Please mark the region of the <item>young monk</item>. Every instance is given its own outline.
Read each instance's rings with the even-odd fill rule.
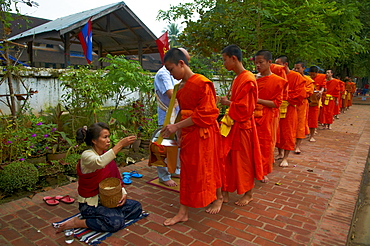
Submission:
[[[264,176],[262,180],[263,183],[267,183],[269,180],[267,175],[272,172],[274,160],[274,150],[276,142],[277,127],[279,120],[279,108],[282,102],[282,93],[287,84],[287,80],[271,72],[270,68],[272,63],[272,55],[270,51],[266,50],[259,50],[254,57],[254,61],[258,74],[256,74],[258,90],[258,99],[254,115],[259,139],[262,156],[262,161]]]
[[[216,200],[216,188],[221,188],[219,169],[219,164],[218,145],[220,137],[218,122],[219,111],[216,105],[216,94],[213,83],[208,79],[202,75],[193,73],[183,52],[177,48],[173,48],[166,53],[164,58],[164,62],[167,69],[175,79],[182,80],[176,97],[179,103],[181,115],[181,119],[178,123],[166,125],[162,130],[163,137],[168,137],[177,131],[181,130],[181,150],[180,154],[181,168],[180,179],[181,177],[180,194],[180,207],[178,212],[175,216],[164,221],[164,225],[168,226],[188,220],[188,207],[198,208],[204,207]]]
[[[305,79],[298,73],[289,69],[288,58],[285,56],[280,56],[276,59],[275,63],[285,66],[287,74],[288,84],[289,89],[287,94],[283,96],[283,102],[280,108],[280,114],[279,129],[280,133],[279,138],[276,145],[279,151],[277,159],[283,159],[279,166],[284,167],[288,166],[288,159],[289,153],[295,149],[295,145],[297,124],[297,111],[296,106],[301,104],[306,95],[305,88]]]
[[[294,71],[295,71],[301,74],[306,81],[305,86],[306,95],[301,105],[297,105],[297,114],[298,120],[296,136],[296,144],[294,153],[296,154],[300,154],[301,152],[300,146],[302,141],[306,136],[309,132],[308,123],[307,116],[308,118],[308,98],[313,94],[314,88],[314,81],[308,76],[304,75],[305,65],[303,62],[296,62],[294,66]]]
[[[326,71],[326,80],[327,80],[326,84],[327,90],[325,96],[325,98],[322,110],[322,116],[321,123],[324,124],[324,129],[331,129],[331,126],[330,126],[333,122],[334,115],[335,113],[335,109],[338,104],[338,98],[340,94],[341,87],[340,82],[338,79],[334,79],[333,77],[333,73],[331,69],[330,69]]]
[[[229,99],[225,96],[221,97],[220,103],[229,107],[222,121],[221,127],[222,141],[224,149],[225,161],[226,183],[222,186],[224,203],[229,201],[229,192],[236,192],[243,195],[235,204],[240,206],[244,206],[250,203],[253,199],[252,189],[254,186],[254,179],[263,180],[263,172],[259,142],[254,118],[253,114],[257,100],[257,84],[254,75],[243,67],[242,60],[242,52],[238,46],[234,45],[230,45],[223,49],[222,54],[225,68],[229,71],[235,71],[236,77],[231,86],[231,98]]]
[[[310,77],[314,80],[314,88],[315,86],[314,93],[310,96],[309,101],[309,106],[308,123],[310,131],[309,140],[311,142],[315,142],[314,136],[315,132],[318,127],[319,111],[321,102],[321,98],[324,91],[326,87],[326,75],[324,74],[318,74],[319,70],[317,66],[311,66],[309,69],[309,73]]]

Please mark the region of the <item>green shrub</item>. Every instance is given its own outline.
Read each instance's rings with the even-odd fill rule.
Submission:
[[[13,162],[8,165],[4,167],[4,168],[0,173],[0,189],[7,193],[12,193],[19,189],[33,190],[39,178],[39,174],[37,169],[33,164],[26,162]]]
[[[72,175],[76,175],[77,173],[76,168],[79,158],[80,160],[81,155],[76,153],[75,153],[67,155],[64,159],[65,164],[64,167],[64,172],[67,174]]]
[[[39,174],[40,177],[56,175],[58,173],[60,173],[64,171],[63,165],[58,162],[60,161],[54,160],[52,161],[49,162],[51,163],[45,162],[47,163],[39,163],[35,165],[37,167]]]

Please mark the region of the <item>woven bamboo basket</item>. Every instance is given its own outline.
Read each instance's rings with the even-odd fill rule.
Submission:
[[[100,201],[102,205],[108,208],[115,208],[122,197],[122,188],[120,179],[112,177],[111,178],[107,178],[100,182],[99,185],[99,191]]]

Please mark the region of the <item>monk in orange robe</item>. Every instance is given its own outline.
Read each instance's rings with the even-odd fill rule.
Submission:
[[[347,110],[348,110],[349,101],[351,97],[352,85],[351,87],[350,81],[347,77],[344,81],[345,83],[345,90],[344,94],[345,94],[343,101],[343,105],[344,111]]]
[[[224,117],[221,122],[221,128],[222,142],[224,147],[225,161],[226,182],[222,187],[224,203],[229,201],[229,192],[237,191],[237,194],[244,194],[235,204],[239,206],[244,206],[253,200],[252,188],[254,187],[254,179],[263,180],[263,172],[260,147],[254,117],[253,115],[257,101],[257,83],[253,74],[249,71],[245,70],[242,63],[242,52],[238,46],[234,45],[229,45],[222,52],[225,69],[236,72],[236,77],[232,83],[230,100],[225,96],[221,98],[221,104],[229,107]]]
[[[340,80],[340,89],[340,95],[338,99],[338,105],[337,109],[338,108],[335,115],[336,115],[336,119],[339,119],[338,115],[341,113],[344,113],[343,102],[345,94],[345,85],[344,81],[341,80],[340,79],[340,78],[338,75],[337,79],[339,80]]]
[[[309,139],[310,142],[315,142],[316,140],[314,138],[315,131],[318,127],[318,123],[319,111],[321,102],[321,98],[324,91],[326,87],[326,75],[324,74],[318,74],[319,70],[317,66],[312,66],[309,69],[309,73],[310,77],[314,80],[314,93],[310,96],[309,101],[309,102],[308,125],[310,130],[310,134]]]
[[[276,59],[275,63],[285,66],[287,74],[288,84],[288,93],[283,93],[283,102],[280,108],[280,114],[279,129],[280,133],[279,138],[276,145],[279,151],[277,159],[283,159],[279,166],[284,167],[288,166],[288,159],[289,153],[295,149],[296,136],[297,124],[297,111],[296,106],[301,105],[306,95],[305,86],[306,81],[299,73],[290,70],[288,66],[288,58],[285,56],[280,56]]]
[[[175,48],[170,50],[165,54],[164,61],[167,69],[175,79],[182,80],[177,93],[177,98],[181,111],[181,121],[174,124],[169,124],[162,129],[163,137],[168,137],[172,134],[181,129],[181,141],[180,145],[181,149],[180,156],[181,165],[180,207],[178,212],[174,217],[164,221],[164,225],[168,226],[188,220],[188,207],[198,208],[207,206],[216,199],[216,189],[221,187],[219,171],[219,157],[217,149],[219,149],[220,134],[217,119],[219,111],[216,105],[216,95],[213,83],[201,74],[194,74],[188,65],[188,61],[184,53],[179,49]]]
[[[277,68],[278,65],[272,64],[272,53],[266,50],[259,50],[254,57],[254,61],[258,74],[256,74],[258,90],[258,98],[256,108],[254,113],[260,145],[262,156],[262,161],[264,176],[262,182],[267,183],[269,180],[267,175],[272,172],[274,160],[274,150],[276,143],[277,128],[279,120],[279,108],[282,102],[282,93],[287,85],[287,80],[271,72],[270,66],[272,65]],[[283,73],[285,76],[285,68],[282,66],[278,66],[284,68]]]
[[[352,106],[353,104],[353,96],[356,91],[356,83],[355,83],[351,81],[350,82],[351,88],[350,93],[350,97],[348,103],[348,107]]]
[[[333,122],[334,115],[335,113],[335,109],[338,104],[338,98],[340,95],[341,85],[340,87],[340,82],[338,79],[334,79],[332,69],[331,71],[330,69],[326,71],[326,81],[327,79],[326,86],[327,88],[323,105],[322,112],[322,116],[321,123],[324,124],[324,129],[331,129],[331,126],[330,126]]]
[[[298,121],[297,126],[296,139],[295,154],[300,154],[301,152],[300,146],[302,141],[306,136],[308,133],[309,135],[308,121],[307,116],[308,118],[308,98],[313,94],[314,88],[314,81],[308,76],[304,75],[305,65],[303,62],[296,62],[293,70],[301,74],[306,81],[305,86],[306,95],[301,105],[297,105],[297,113]]]

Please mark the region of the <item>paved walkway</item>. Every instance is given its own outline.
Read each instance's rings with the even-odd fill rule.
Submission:
[[[216,215],[209,215],[202,209],[190,209],[190,221],[169,227],[162,226],[163,221],[177,212],[179,206],[177,193],[146,184],[146,181],[155,178],[156,172],[155,167],[148,167],[146,161],[125,167],[122,171],[137,170],[145,176],[141,179],[134,179],[133,184],[127,187],[130,197],[141,201],[145,210],[151,212],[150,216],[114,234],[100,245],[191,245],[195,246],[210,245],[345,245],[356,203],[370,142],[370,111],[368,105],[355,105],[333,123],[333,130],[319,130],[316,143],[303,142],[301,155],[291,154],[289,167],[285,168],[276,167],[270,177],[270,182],[264,185],[257,180],[253,201],[249,206],[239,207],[232,203],[238,198],[235,194],[231,195],[231,201],[223,207],[222,211]],[[55,233],[50,224],[78,212],[77,205],[60,204],[54,207],[48,206],[42,201],[42,196],[67,195],[76,196],[76,182],[68,185],[35,195],[32,199],[26,198],[0,205],[0,245],[65,245],[63,235]],[[83,244],[76,241],[71,245]]]

